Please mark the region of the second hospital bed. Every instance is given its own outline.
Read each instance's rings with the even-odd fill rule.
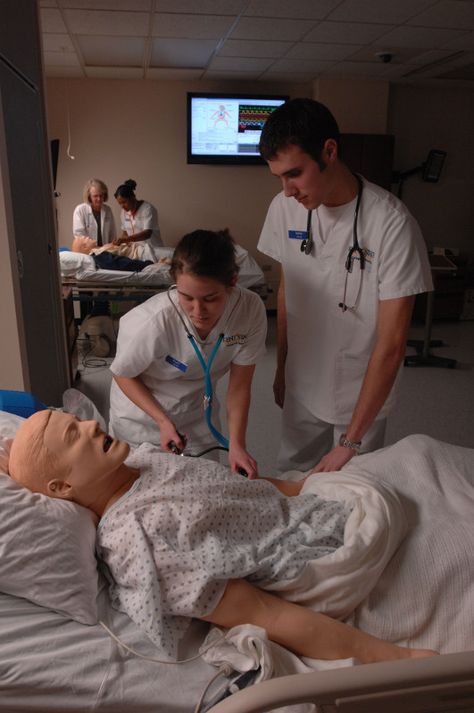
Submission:
[[[374,588],[354,612],[352,623],[379,636],[402,643],[438,649],[443,655],[431,659],[353,666],[350,661],[328,663],[302,659],[261,638],[268,676],[279,676],[232,695],[212,708],[212,713],[240,713],[264,711],[344,713],[400,713],[473,711],[474,699],[474,450],[448,445],[424,436],[411,436],[394,445],[351,461],[344,470],[383,480],[399,492],[410,529]],[[0,476],[0,556],[0,711],[11,713],[39,713],[91,711],[117,713],[185,713],[208,710],[205,706],[195,709],[202,692],[218,669],[199,658],[181,666],[139,660],[114,641],[99,624],[74,622],[66,612],[37,605],[43,576],[47,575],[54,592],[70,607],[75,601],[77,587],[86,586],[95,573],[80,569],[80,557],[68,557],[78,563],[72,581],[59,564],[45,559],[42,547],[57,553],[72,534],[63,529],[44,534],[35,519],[35,509],[27,508],[6,474]],[[111,607],[106,589],[100,585],[88,595],[98,606],[98,616],[125,642],[148,656],[160,658],[160,653],[126,616]],[[5,448],[0,450],[0,472],[6,473],[8,444],[16,417],[0,413],[0,444]],[[205,624],[195,621],[180,653],[181,658],[194,654],[207,632]],[[214,686],[222,686],[223,678],[219,674]],[[209,701],[217,695],[211,685]]]

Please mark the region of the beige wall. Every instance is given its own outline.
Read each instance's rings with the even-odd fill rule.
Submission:
[[[57,201],[60,244],[70,244],[73,208],[82,201],[82,187],[87,178],[95,176],[105,181],[109,188],[109,202],[119,223],[119,210],[113,195],[117,186],[129,177],[137,181],[137,197],[151,201],[157,207],[163,239],[167,245],[174,245],[184,233],[199,227],[214,229],[228,227],[236,240],[255,255],[258,236],[269,201],[279,189],[277,181],[272,178],[266,166],[222,166],[190,165],[186,164],[186,91],[256,91],[255,87],[224,87],[209,83],[194,84],[179,82],[87,80],[68,80],[57,79],[46,82],[50,138],[60,138],[60,158],[58,170],[57,189],[61,195]],[[261,89],[264,93],[303,94],[310,96],[311,86],[280,86]],[[76,157],[73,161],[66,156],[68,102],[70,114],[71,153]]]
[[[403,187],[402,199],[419,221],[428,245],[458,249],[474,260],[474,130],[474,90],[469,88],[449,87],[437,88],[432,86],[420,87],[393,85],[390,92],[388,132],[395,134],[395,169],[406,170],[421,165],[432,148],[448,151],[440,180],[435,184],[423,182],[418,174],[407,179]]]
[[[60,157],[58,169],[57,189],[61,195],[57,200],[59,244],[70,245],[72,236],[72,214],[75,206],[82,201],[82,186],[88,178],[94,176],[103,179],[109,187],[109,202],[119,224],[119,210],[113,195],[117,186],[129,177],[137,180],[137,196],[157,205],[163,238],[167,245],[174,245],[183,234],[198,227],[214,229],[228,227],[236,240],[267,268],[266,278],[271,282],[278,281],[278,267],[273,261],[259,254],[255,248],[269,202],[281,187],[265,166],[222,166],[188,165],[186,161],[186,91],[260,92],[296,96],[315,96],[313,85],[249,85],[147,81],[79,80],[50,79],[47,83],[47,101],[50,138],[60,138]],[[357,88],[344,82],[320,82],[318,88],[321,100],[336,108],[335,113],[344,131],[385,133],[388,84],[357,82]],[[67,147],[69,142],[68,113],[70,126],[70,152],[75,158],[67,158]]]
[[[386,82],[379,81],[335,80],[320,79],[314,83],[313,92],[313,98],[321,102],[330,108],[336,119],[341,133],[356,133],[383,134],[387,133],[387,129],[389,90],[390,85]]]

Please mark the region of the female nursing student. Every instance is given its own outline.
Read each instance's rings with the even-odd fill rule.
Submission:
[[[135,192],[136,182],[129,178],[115,190],[114,196],[121,208],[121,224],[122,234],[113,242],[117,245],[132,243],[139,243],[145,246],[146,244],[157,261],[160,256],[154,253],[154,249],[164,246],[161,238],[158,220],[158,213],[155,207],[146,201],[137,199]]]
[[[85,183],[83,194],[84,202],[76,207],[73,216],[73,235],[80,238],[87,237],[95,241],[98,247],[108,243],[113,242],[116,238],[116,229],[113,214],[110,208],[106,203],[108,199],[108,189],[104,182],[95,178],[91,178]]]
[[[170,271],[176,285],[167,292],[156,295],[123,316],[120,322],[116,356],[110,368],[113,376],[110,401],[110,430],[115,437],[133,444],[148,442],[158,445],[169,453],[171,441],[182,451],[188,442],[188,451],[192,454],[218,444],[210,432],[204,411],[205,378],[203,366],[194,348],[199,349],[205,363],[212,359],[211,378],[213,387],[224,374],[229,373],[226,403],[229,444],[229,464],[233,470],[244,469],[250,478],[257,476],[257,464],[246,449],[245,440],[253,374],[257,360],[264,353],[267,324],[265,307],[258,295],[236,285],[238,272],[233,241],[227,230],[218,232],[196,230],[181,239],[174,251]],[[212,403],[212,424],[219,429],[218,411],[219,405],[214,396]]]

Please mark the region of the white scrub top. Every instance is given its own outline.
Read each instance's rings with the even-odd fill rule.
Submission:
[[[200,427],[194,435],[193,450],[200,438],[206,438],[206,445],[213,442],[205,423],[203,404],[204,377],[202,368],[171,300],[178,309],[207,361],[220,334],[224,332],[224,338],[212,363],[211,375],[213,386],[229,370],[231,363],[253,366],[264,352],[267,324],[265,308],[259,296],[243,288],[233,287],[222,316],[205,341],[201,340],[184,313],[180,310],[176,291],[156,295],[121,317],[115,358],[110,368],[115,375],[131,378],[139,375],[180,431],[180,425],[185,433],[197,422]],[[147,441],[159,445],[159,429],[155,422],[128,399],[116,383],[112,381],[110,403],[110,421],[111,431],[115,437],[137,444]]]
[[[97,240],[97,223],[90,204],[86,203],[82,203],[75,208],[73,215],[73,235],[78,236],[85,236]],[[116,227],[112,211],[109,206],[104,204],[101,208],[101,222],[102,244],[111,243],[116,237]]]
[[[274,198],[269,208],[257,248],[282,264],[285,281],[285,300],[287,316],[288,350],[286,365],[286,389],[315,416],[329,423],[347,423],[351,418],[375,341],[379,301],[417,294],[433,289],[427,251],[418,225],[406,208],[395,196],[365,179],[358,222],[358,239],[366,258],[365,270],[361,273],[357,259],[347,280],[346,304],[353,307],[361,279],[361,291],[355,310],[342,311],[339,305],[343,299],[346,274],[345,263],[353,238],[353,224],[356,199],[346,205],[330,208],[322,205],[312,214],[313,249],[311,255],[302,254],[300,247],[307,225],[307,210],[293,198],[286,198],[282,192]],[[382,419],[391,408],[394,393],[394,388],[378,415]]]
[[[163,242],[161,238],[158,217],[158,213],[155,207],[146,201],[143,201],[137,211],[133,215],[130,211],[121,210],[121,229],[131,236],[146,230],[152,230],[152,235],[145,241],[138,241],[136,245],[148,245],[153,253],[155,248],[163,247]],[[155,254],[155,261],[159,260],[159,255]]]

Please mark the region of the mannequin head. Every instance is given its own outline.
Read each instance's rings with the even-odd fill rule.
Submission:
[[[74,501],[101,514],[101,508],[124,483],[131,470],[122,465],[129,452],[129,444],[115,440],[103,433],[95,421],[80,421],[75,416],[58,411],[44,410],[34,414],[22,424],[13,442],[9,460],[9,473],[15,481],[33,491],[53,497]]]

